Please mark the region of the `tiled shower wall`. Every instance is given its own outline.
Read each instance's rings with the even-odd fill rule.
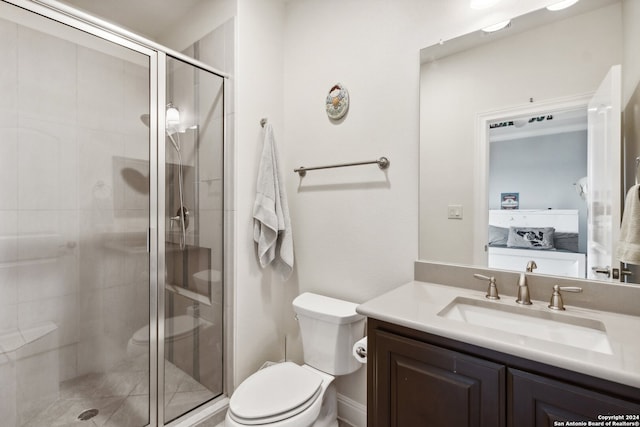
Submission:
[[[57,37],[4,20],[0,20],[0,175],[0,336],[7,336],[45,322],[51,322],[57,326],[52,343],[41,351],[57,352],[55,369],[40,372],[30,368],[29,357],[21,359],[18,351],[0,353],[0,406],[0,412],[12,426],[12,418],[21,419],[20,402],[29,401],[29,385],[46,382],[42,375],[61,381],[86,373],[106,370],[125,355],[127,342],[134,332],[148,322],[148,259],[145,246],[148,223],[148,191],[125,180],[131,172],[144,183],[148,176],[148,130],[139,118],[148,111],[148,67],[139,54],[97,44],[88,36],[79,44],[69,41],[71,37],[63,33]]]

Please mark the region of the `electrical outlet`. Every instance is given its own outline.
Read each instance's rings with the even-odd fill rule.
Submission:
[[[462,219],[463,217],[463,209],[462,205],[448,205],[448,219]]]

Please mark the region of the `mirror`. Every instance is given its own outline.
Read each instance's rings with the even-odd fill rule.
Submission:
[[[628,282],[640,282],[640,272],[632,265],[621,265],[615,258],[614,246],[610,263],[593,251],[601,246],[593,242],[604,235],[617,243],[622,200],[627,190],[635,183],[635,159],[639,154],[636,133],[639,100],[640,60],[635,52],[640,44],[640,31],[633,27],[640,17],[640,5],[635,0],[582,0],[570,8],[556,12],[544,9],[514,18],[506,29],[492,33],[474,32],[421,50],[420,91],[420,218],[419,257],[424,260],[524,271],[528,258],[534,255],[548,258],[536,272],[611,281],[612,270],[606,266],[631,271],[631,276],[621,275]],[[599,116],[616,125],[621,114],[625,119],[618,131],[620,144],[604,144],[615,149],[609,154],[589,154],[592,139],[600,132],[596,127]],[[607,104],[598,97],[603,87],[608,89],[617,64],[621,64],[620,93]],[[496,265],[496,256],[490,246],[504,246],[509,263]],[[608,155],[623,172],[601,171],[600,165]],[[547,227],[555,230],[545,247],[539,238]],[[600,195],[606,193],[612,208],[602,209]],[[604,210],[608,220],[592,214]],[[621,177],[618,183],[610,183],[609,176]],[[610,113],[612,105],[624,113]],[[522,246],[542,245],[546,250]],[[609,224],[603,229],[596,229],[597,224]],[[547,268],[560,262],[560,269]]]

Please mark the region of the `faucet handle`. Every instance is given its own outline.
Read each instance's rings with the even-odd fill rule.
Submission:
[[[548,307],[553,310],[565,310],[562,298],[560,291],[567,292],[572,292],[577,293],[582,292],[583,289],[580,287],[562,287],[558,285],[554,285],[553,289],[553,293],[551,297],[550,303]]]
[[[583,288],[579,287],[563,287],[556,285],[554,287],[554,292],[557,288],[557,290],[565,292],[570,292],[579,293],[583,291]]]
[[[483,280],[489,281],[489,287],[487,291],[486,297],[487,299],[496,300],[500,299],[497,288],[496,284],[496,280],[494,276],[487,276],[480,274],[475,273],[474,277],[478,279]]]

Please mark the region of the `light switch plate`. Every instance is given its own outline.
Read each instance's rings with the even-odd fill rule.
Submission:
[[[448,219],[462,219],[463,217],[463,206],[461,205],[448,205]]]

